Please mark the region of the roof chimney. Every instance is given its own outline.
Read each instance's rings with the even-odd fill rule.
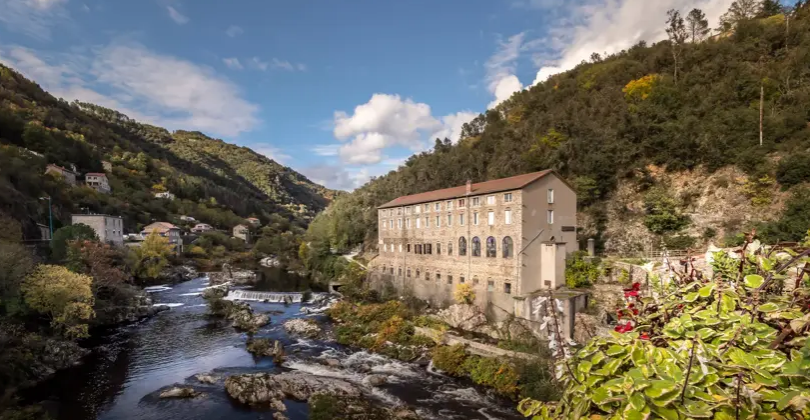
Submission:
[[[466,194],[470,194],[472,191],[472,184],[471,180],[468,179],[466,183]]]

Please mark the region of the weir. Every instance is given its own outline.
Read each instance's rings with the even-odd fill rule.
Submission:
[[[227,296],[227,299],[232,300],[236,300],[257,301],[261,302],[265,301],[273,303],[284,303],[285,301],[289,303],[300,303],[303,297],[302,293],[269,292],[243,290],[230,290]]]

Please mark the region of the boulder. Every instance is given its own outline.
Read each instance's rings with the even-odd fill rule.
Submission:
[[[193,398],[202,394],[190,387],[185,387],[173,386],[161,392],[159,395],[160,398]]]
[[[341,379],[317,376],[301,372],[286,372],[279,374],[262,373],[234,375],[227,378],[225,382],[225,389],[231,397],[243,403],[251,405],[260,405],[269,404],[274,400],[289,398],[300,401],[306,401],[315,394],[327,394],[339,397],[358,397],[362,394],[358,386]]]
[[[466,331],[477,332],[484,332],[481,330],[491,330],[488,324],[488,321],[484,313],[476,305],[462,304],[454,304],[443,310],[439,311],[437,315],[439,319],[454,328]]]
[[[210,374],[198,374],[194,376],[196,380],[202,383],[209,384],[215,384],[219,379],[218,377]]]
[[[284,352],[283,347],[280,341],[276,340],[271,344],[270,340],[266,338],[256,338],[248,340],[246,348],[249,352],[256,356],[263,356],[274,357],[275,363],[281,363],[284,358]]]
[[[261,327],[269,323],[271,318],[265,314],[254,314],[252,309],[249,304],[241,302],[232,305],[228,319],[233,321],[232,325],[236,328],[244,331],[253,332],[257,331]]]
[[[296,318],[286,321],[283,325],[287,333],[302,335],[308,337],[316,337],[321,331],[321,329],[314,320]]]
[[[280,412],[274,412],[272,416],[274,420],[289,420],[289,418],[287,416]]]
[[[255,283],[259,280],[256,272],[248,270],[241,270],[233,268],[230,264],[224,263],[220,272],[212,272],[208,273],[209,283],[213,285],[228,283],[236,285],[246,285]]]
[[[383,385],[387,383],[387,376],[380,374],[372,374],[364,377],[364,382],[369,384],[370,386],[377,387]]]
[[[323,364],[330,367],[334,367],[336,368],[341,366],[341,362],[337,359],[332,358],[322,359],[322,364]]]

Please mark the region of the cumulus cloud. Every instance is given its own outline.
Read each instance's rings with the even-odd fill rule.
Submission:
[[[65,6],[68,0],[0,0],[0,20],[9,31],[20,33],[39,40],[51,40],[51,28],[61,22],[65,22],[71,20]]]
[[[237,86],[211,69],[174,57],[153,52],[136,43],[113,43],[107,46],[85,52],[77,51],[61,54],[48,54],[21,47],[0,48],[0,60],[35,80],[57,97],[85,101],[116,109],[136,119],[162,126],[204,131],[223,136],[234,136],[258,126],[258,106],[244,99]]]
[[[235,25],[231,25],[225,32],[228,36],[233,38],[234,37],[238,36],[244,33],[244,30],[239,26]]]
[[[520,56],[521,50],[523,46],[525,36],[525,32],[521,32],[508,38],[506,41],[500,41],[497,51],[488,60],[485,65],[487,82],[489,91],[494,95],[495,99],[488,105],[488,109],[493,108],[505,100],[510,98],[512,94],[523,89],[523,85],[515,74],[517,61]]]
[[[239,58],[223,58],[223,61],[226,66],[232,69],[238,70],[242,70],[243,66],[238,59]]]
[[[545,81],[552,75],[573,68],[584,60],[588,60],[592,53],[615,53],[628,48],[642,40],[653,42],[666,38],[665,27],[666,11],[670,9],[680,10],[685,14],[693,8],[700,8],[705,12],[709,22],[715,22],[728,8],[733,0],[589,0],[569,8],[567,18],[557,20],[560,24],[551,28],[546,36],[542,41],[553,48],[545,53],[536,56],[535,60],[540,68],[537,73],[533,85]],[[540,8],[545,7],[559,7],[544,0],[530,0],[524,3]]]
[[[395,169],[404,163],[405,159],[386,159],[376,165],[368,167],[356,166],[347,166],[331,163],[324,163],[303,168],[300,172],[306,176],[312,181],[333,189],[350,191],[360,187],[369,181],[371,177],[383,175]]]
[[[415,151],[426,149],[425,136],[436,137],[448,137],[455,141],[460,133],[461,125],[478,115],[467,111],[437,118],[433,116],[429,105],[394,95],[377,93],[366,103],[357,106],[351,115],[343,111],[335,111],[333,134],[337,139],[346,143],[337,150],[342,162],[349,164],[375,164],[385,160],[384,149],[399,146]]]
[[[339,151],[340,145],[334,144],[329,144],[325,145],[318,145],[311,148],[310,150],[317,155],[322,156],[337,156]]]
[[[167,10],[169,14],[170,18],[178,24],[181,25],[185,24],[189,22],[189,18],[186,16],[182,14],[173,7],[171,6],[167,6]]]

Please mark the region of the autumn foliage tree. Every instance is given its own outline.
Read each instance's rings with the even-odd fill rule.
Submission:
[[[72,339],[86,337],[88,333],[88,322],[94,315],[93,307],[94,301],[92,290],[92,278],[86,275],[75,273],[62,266],[40,264],[23,282],[21,288],[26,303],[30,308],[48,317],[53,329],[65,338]]]
[[[147,279],[153,279],[158,277],[161,272],[169,263],[168,258],[173,252],[172,246],[169,242],[168,238],[161,236],[153,231],[141,244],[141,246],[133,248],[130,258],[130,262],[133,271],[137,277]]]

